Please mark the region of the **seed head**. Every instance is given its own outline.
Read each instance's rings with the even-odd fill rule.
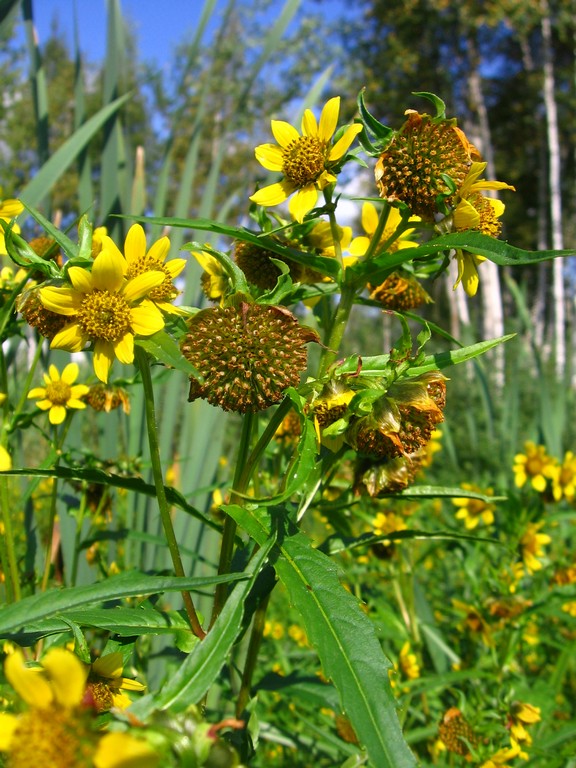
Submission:
[[[287,387],[299,385],[300,375],[307,363],[306,343],[320,340],[315,331],[300,325],[292,313],[282,307],[267,305],[250,304],[242,300],[237,306],[215,307],[199,311],[188,323],[188,331],[181,345],[183,356],[191,362],[203,377],[203,384],[192,376],[188,400],[192,401],[199,397],[226,410],[241,412],[258,412],[281,400]]]

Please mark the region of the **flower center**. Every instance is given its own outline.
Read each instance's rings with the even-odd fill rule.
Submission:
[[[83,723],[74,721],[67,712],[52,707],[51,709],[39,711],[31,710],[21,716],[11,741],[9,754],[7,760],[7,768],[69,768],[87,768],[93,764],[90,758],[90,749],[86,749],[87,745],[82,743],[86,734]]]
[[[66,382],[59,380],[61,381],[52,382],[46,386],[46,398],[51,401],[55,405],[66,405],[71,396],[71,387]]]
[[[131,320],[130,306],[122,295],[105,291],[95,290],[85,296],[78,312],[78,322],[84,333],[92,339],[101,339],[111,342],[116,342],[123,338],[126,333],[131,330],[130,324]]]
[[[162,262],[158,260],[145,255],[132,262],[129,266],[126,274],[126,278],[130,279],[150,271],[159,271],[165,273],[165,278],[163,282],[148,293],[148,297],[153,301],[169,301],[177,297],[178,292],[173,285],[171,275]]]
[[[283,172],[287,179],[298,187],[302,188],[316,181],[325,168],[326,152],[326,144],[316,137],[310,136],[302,136],[290,143],[283,151]]]

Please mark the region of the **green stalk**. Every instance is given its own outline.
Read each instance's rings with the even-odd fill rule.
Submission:
[[[0,495],[1,521],[3,526],[2,543],[0,550],[0,557],[6,582],[6,595],[8,602],[17,602],[21,597],[20,582],[12,524],[11,508],[8,490],[8,479],[4,476],[0,481]],[[1,393],[7,393],[8,389],[6,363],[3,351],[0,344],[0,389]],[[4,417],[1,438],[1,445],[6,448],[6,430],[8,401],[6,397],[4,404]]]
[[[183,566],[166,496],[161,464],[155,410],[153,386],[147,354],[144,350],[136,345],[135,350],[135,361],[138,367],[142,378],[145,402],[146,423],[153,476],[162,524],[173,565],[175,574],[179,577],[185,577],[185,572]],[[183,592],[182,597],[192,631],[200,640],[206,636],[202,628],[191,597],[190,592]]]
[[[264,598],[258,607],[255,613],[244,667],[239,694],[236,705],[236,717],[240,718],[250,698],[250,690],[253,676],[264,631],[266,613],[271,593],[270,591]]]
[[[242,503],[242,496],[245,492],[249,483],[250,475],[245,472],[254,422],[254,414],[249,412],[244,415],[232,490],[230,504]],[[229,574],[234,548],[234,543],[237,527],[237,523],[228,515],[225,520],[219,560],[218,574]],[[228,587],[225,583],[216,586],[210,627],[214,623],[225,603]]]

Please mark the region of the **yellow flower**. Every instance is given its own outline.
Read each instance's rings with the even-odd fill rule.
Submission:
[[[576,456],[571,450],[565,453],[562,464],[558,464],[554,466],[548,471],[552,479],[552,492],[555,500],[559,501],[564,498],[571,503],[576,495]]]
[[[410,641],[406,641],[401,650],[399,656],[399,664],[400,668],[407,679],[412,680],[416,679],[420,677],[420,666],[419,666],[416,654],[411,651]]]
[[[283,173],[283,180],[259,190],[249,198],[258,205],[273,206],[283,202],[296,192],[289,205],[290,214],[297,222],[302,222],[306,214],[315,207],[318,197],[318,192],[337,180],[331,170],[345,155],[356,136],[363,128],[360,124],[350,125],[335,144],[331,141],[337,127],[340,105],[340,97],[334,97],[325,104],[318,122],[311,110],[306,109],[302,119],[300,135],[295,127],[285,121],[271,120],[272,133],[278,144],[260,144],[255,150],[256,158],[265,169]]]
[[[70,363],[65,367],[60,375],[55,365],[50,365],[48,373],[44,373],[43,377],[46,386],[33,388],[28,394],[28,398],[41,398],[36,404],[41,410],[48,410],[50,423],[56,425],[60,424],[65,420],[67,408],[82,409],[86,408],[86,404],[80,399],[88,393],[90,388],[86,385],[74,383],[78,376],[79,368],[76,363]]]
[[[472,498],[462,497],[452,499],[453,504],[460,508],[455,516],[458,519],[464,520],[465,527],[469,530],[475,529],[481,520],[486,525],[491,525],[494,521],[494,506],[482,500]],[[469,483],[462,483],[461,487],[466,490],[481,492],[485,495],[493,495],[493,490],[490,488],[483,491],[478,487]]]
[[[527,757],[526,753],[522,752],[518,743],[512,738],[510,747],[506,747],[499,750],[488,760],[482,764],[481,768],[507,768],[508,762],[516,757]]]
[[[327,257],[334,257],[336,252],[332,230],[330,223],[326,221],[319,221],[314,225],[309,233],[304,238],[304,243],[315,250],[318,254]],[[337,224],[337,229],[338,239],[341,250],[347,249],[351,243],[352,235],[352,228],[347,226],[342,227]]]
[[[0,201],[0,219],[7,222],[19,215],[24,209],[23,203],[16,199],[5,199]],[[6,255],[6,253],[4,230],[0,226],[0,255]],[[20,233],[20,227],[16,224],[14,224],[12,230],[16,234]]]
[[[114,652],[105,655],[93,662],[90,667],[85,699],[96,708],[98,712],[106,711],[113,707],[124,709],[130,705],[132,699],[123,691],[142,691],[146,688],[142,683],[122,676],[123,668],[123,658],[121,652]]]
[[[552,539],[548,534],[539,533],[540,528],[544,525],[543,521],[539,523],[528,523],[526,530],[520,540],[520,545],[522,554],[522,558],[527,571],[531,574],[536,571],[542,569],[543,565],[538,558],[544,555],[543,546],[550,543]]]
[[[221,303],[229,288],[229,278],[222,264],[213,256],[199,249],[190,251],[203,269],[203,273],[201,277],[201,284],[203,292],[209,300]]]
[[[537,445],[531,441],[527,441],[524,447],[525,453],[515,455],[513,470],[515,477],[515,483],[518,488],[522,488],[529,479],[533,488],[540,493],[545,492],[547,485],[547,478],[553,477],[555,469],[556,460],[547,454],[545,446]]]
[[[486,162],[473,162],[467,175],[458,192],[458,202],[453,213],[454,231],[476,230],[496,238],[501,233],[501,224],[499,220],[505,209],[504,203],[498,199],[485,196],[481,194],[481,190],[497,190],[508,189],[514,191],[514,187],[503,182],[478,179],[486,167]],[[455,256],[457,260],[458,274],[454,289],[462,282],[464,289],[469,296],[475,296],[479,285],[478,264],[485,260],[485,257],[458,249]]]
[[[68,271],[71,286],[46,286],[40,290],[41,301],[47,309],[70,318],[70,322],[53,337],[50,347],[66,349],[71,352],[81,351],[89,342],[94,342],[94,368],[97,378],[106,383],[114,358],[125,364],[133,363],[134,356],[134,335],[149,336],[164,328],[164,320],[161,312],[153,302],[146,298],[151,291],[163,283],[166,276],[163,271],[147,271],[126,280],[127,264],[118,248],[105,247],[94,260],[91,272],[81,267],[71,266]]]
[[[99,735],[95,710],[82,706],[88,670],[73,653],[63,648],[52,648],[44,658],[41,667],[27,667],[21,650],[15,650],[6,657],[5,668],[6,679],[27,707],[21,714],[0,713],[0,752],[7,753],[6,766],[40,766],[44,768],[76,768],[80,766],[99,768],[155,768],[159,758],[146,742],[135,739],[127,733]]]
[[[393,512],[386,512],[388,513],[379,512],[375,517],[372,523],[374,534],[378,536],[403,530],[406,530],[407,526],[403,518]],[[381,543],[385,546],[389,546],[391,544],[391,540],[385,538]]]
[[[349,249],[351,256],[358,258],[364,255],[367,251],[378,226],[379,216],[377,209],[371,202],[364,202],[362,209],[361,222],[366,235],[357,237],[352,240]],[[402,221],[401,212],[396,208],[391,206],[384,230],[380,238],[379,247],[392,238]],[[409,237],[414,233],[414,228],[403,231],[397,238],[387,245],[387,252],[394,252],[403,249],[418,246],[417,242],[410,241]],[[419,216],[409,218],[411,222],[421,221]]]
[[[576,600],[572,601],[570,601],[562,605],[562,610],[567,613],[571,616],[575,618],[576,618]]]
[[[170,303],[180,294],[174,284],[174,280],[183,270],[186,264],[186,259],[180,258],[165,261],[171,245],[168,237],[163,237],[158,240],[147,250],[146,236],[141,225],[133,224],[127,234],[124,245],[124,255],[128,266],[124,276],[129,280],[150,272],[164,272],[164,280],[148,292],[147,298],[154,302],[162,311],[176,314],[180,311]],[[109,250],[115,254],[117,260],[123,256],[111,238],[105,235],[102,239],[102,250]]]
[[[523,743],[528,746],[532,744],[532,738],[525,726],[540,722],[541,718],[541,712],[540,708],[526,703],[516,701],[512,703],[508,717],[508,724],[512,736],[517,743]]]
[[[4,446],[0,446],[0,472],[9,471],[12,467],[12,460],[10,455]]]

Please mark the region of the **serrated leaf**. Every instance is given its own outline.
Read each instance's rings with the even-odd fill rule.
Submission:
[[[185,358],[181,351],[179,346],[170,334],[163,330],[145,338],[139,338],[135,339],[135,344],[145,350],[153,359],[162,363],[166,366],[180,371],[184,373],[188,376],[193,376],[198,379],[202,379],[196,368]]]
[[[5,606],[0,613],[0,637],[15,632],[32,623],[61,614],[64,616],[74,608],[106,601],[140,595],[155,594],[167,591],[189,591],[216,584],[246,578],[241,574],[230,574],[222,576],[200,578],[151,576],[135,571],[129,571],[90,585],[51,590],[24,598],[17,603]]]
[[[328,557],[312,547],[310,542],[303,534],[288,532],[282,522],[288,514],[280,508],[272,511],[279,528],[277,532],[279,555],[273,566],[287,590],[291,601],[300,613],[307,635],[318,653],[326,676],[331,679],[339,692],[342,706],[360,741],[365,747],[373,764],[382,768],[413,768],[416,762],[403,737],[397,715],[387,671],[392,666],[383,653],[372,623],[361,609],[356,599],[344,589],[339,580],[336,567]],[[263,509],[248,510],[236,505],[225,505],[224,510],[259,544],[267,541],[270,534],[271,519]]]
[[[245,580],[236,585],[230,594],[220,614],[212,627],[205,637],[186,658],[176,674],[163,686],[161,694],[155,697],[147,696],[131,707],[131,711],[137,716],[144,717],[154,709],[185,709],[202,698],[219,674],[242,628],[245,603],[257,577],[276,539],[271,538],[262,541],[262,546],[249,565],[249,570],[242,575]]]
[[[162,226],[178,227],[193,230],[208,231],[246,242],[277,254],[282,257],[295,261],[323,274],[337,280],[341,272],[341,268],[337,260],[333,258],[323,257],[312,253],[299,251],[291,247],[283,245],[275,239],[264,234],[259,234],[245,228],[227,225],[208,219],[185,219],[173,217],[129,217],[139,222]]]

